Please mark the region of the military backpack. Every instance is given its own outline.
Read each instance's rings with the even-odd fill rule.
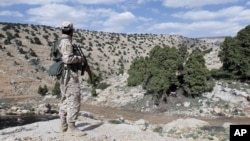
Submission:
[[[63,38],[59,38],[56,42],[54,42],[52,47],[51,48],[50,52],[50,56],[54,62],[50,67],[49,66],[48,72],[50,76],[57,76],[55,77],[60,78],[62,76],[64,68],[64,64],[62,60],[62,55],[59,50],[58,47],[58,46],[60,42]]]

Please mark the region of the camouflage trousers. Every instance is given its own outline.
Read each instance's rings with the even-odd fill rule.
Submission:
[[[59,113],[60,117],[66,117],[67,123],[74,122],[75,122],[78,116],[78,115],[80,108],[80,86],[79,82],[73,79],[70,79],[67,83],[66,85],[62,84],[60,85],[61,93],[61,102],[59,110]]]

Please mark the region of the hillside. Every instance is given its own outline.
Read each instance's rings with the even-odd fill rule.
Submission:
[[[0,95],[32,95],[36,94],[37,88],[40,86],[47,85],[50,89],[54,82],[48,75],[46,72],[52,63],[49,54],[51,45],[61,34],[60,29],[41,25],[36,25],[5,23],[0,23],[0,57],[1,55],[0,74]],[[218,44],[222,42],[221,38],[207,41],[206,39],[201,39],[189,38],[177,35],[166,35],[144,34],[128,34],[116,33],[100,32],[76,29],[73,43],[81,45],[85,48],[83,50],[88,59],[91,67],[95,74],[100,75],[105,79],[111,76],[119,75],[119,70],[123,64],[124,65],[125,73],[129,67],[132,60],[137,57],[142,56],[146,56],[149,51],[156,45],[166,45],[173,47],[187,46],[191,50],[194,48],[198,47],[202,49],[206,49],[213,48],[213,51],[209,54],[205,56],[208,68],[216,68],[220,67],[220,62],[217,56],[219,48]]]
[[[204,93],[199,97],[194,99],[179,95],[175,97],[169,96],[167,104],[157,107],[153,104],[150,96],[148,96],[142,86],[128,87],[127,82],[128,75],[127,71],[133,59],[140,56],[147,56],[148,52],[156,45],[166,45],[177,48],[183,46],[187,46],[190,53],[194,48],[199,48],[203,50],[211,49],[213,50],[204,56],[206,63],[207,69],[220,68],[221,63],[217,55],[220,50],[220,44],[224,41],[224,37],[204,38],[189,38],[178,35],[132,34],[100,32],[76,29],[73,43],[83,45],[83,51],[87,57],[90,65],[95,74],[103,76],[102,83],[109,85],[104,89],[96,89],[98,96],[94,97],[90,94],[91,89],[86,82],[87,75],[83,76],[81,83],[82,104],[77,127],[89,134],[82,138],[77,138],[69,137],[58,132],[59,119],[54,119],[58,117],[58,104],[60,100],[50,94],[55,82],[52,77],[48,76],[47,70],[52,63],[49,54],[51,45],[60,35],[60,29],[41,25],[16,24],[0,23],[0,116],[0,140],[37,140],[61,140],[73,140],[102,141],[119,140],[123,141],[132,140],[150,140],[185,141],[204,141],[213,140],[217,141],[228,140],[229,136],[229,125],[234,124],[244,124],[249,123],[250,111],[250,84],[244,83],[221,81],[216,81],[216,84],[212,92]],[[39,86],[44,86],[48,86],[49,91],[47,96],[39,96],[37,92]],[[49,116],[51,120],[32,123],[37,117],[43,118],[43,116]],[[6,128],[10,122],[16,123],[21,126]],[[119,75],[119,70],[124,64],[124,73]],[[21,125],[25,123],[30,123],[27,125]]]

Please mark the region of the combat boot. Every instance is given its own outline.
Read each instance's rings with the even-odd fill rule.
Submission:
[[[61,120],[61,125],[60,129],[62,132],[66,132],[68,128],[68,123],[67,125],[66,117],[62,117],[60,118]]]
[[[75,123],[76,122],[72,122],[68,124],[68,129],[66,133],[71,136],[75,136],[79,137],[87,135],[86,133],[81,131],[76,128]]]

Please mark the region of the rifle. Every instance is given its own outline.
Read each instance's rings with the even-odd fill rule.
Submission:
[[[93,81],[92,74],[92,73],[88,64],[88,62],[83,52],[82,51],[80,46],[79,45],[75,45],[74,43],[73,47],[73,51],[74,49],[78,55],[79,54],[82,58],[83,57],[85,61],[84,64],[81,64],[81,75],[84,75],[84,71],[86,71],[88,74],[92,85],[95,85]]]

